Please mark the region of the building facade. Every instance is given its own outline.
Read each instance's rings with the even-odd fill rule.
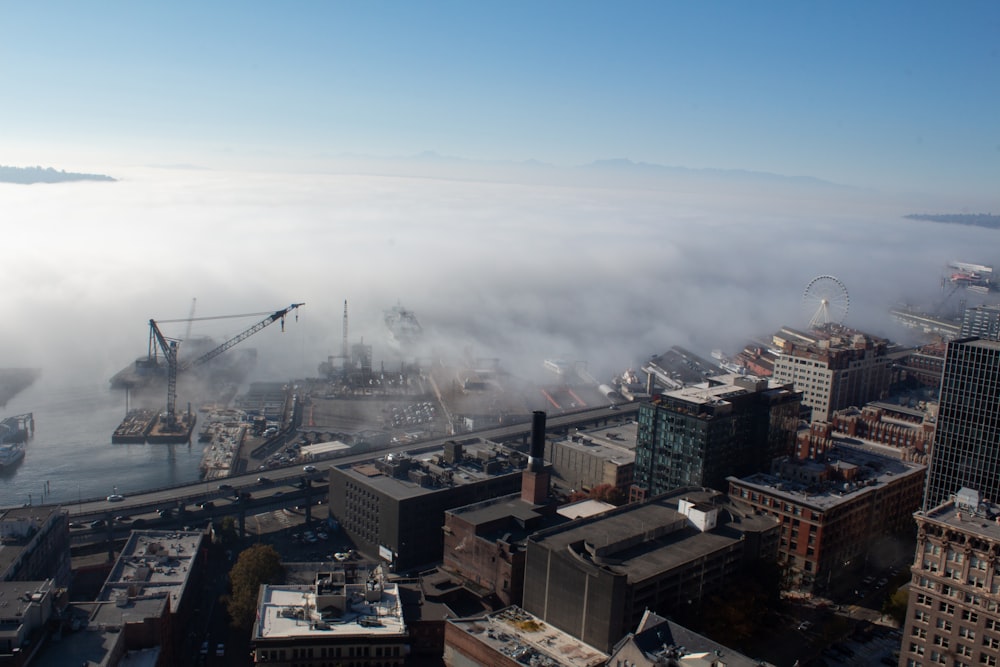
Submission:
[[[398,585],[389,581],[380,566],[370,570],[351,567],[317,574],[314,585],[265,585],[260,588],[257,614],[251,637],[253,664],[265,664],[280,667],[320,667],[328,665],[399,667],[404,664],[409,642]]]
[[[927,485],[923,506],[925,510],[938,506],[963,487],[976,489],[989,502],[1000,502],[1000,449],[996,446],[1000,437],[1000,342],[971,338],[953,340],[948,344],[940,393],[940,398],[934,443],[931,452]]]
[[[823,329],[818,329],[806,335],[786,328],[774,338],[782,353],[775,360],[773,375],[774,381],[793,384],[795,390],[802,393],[802,405],[812,408],[812,421],[828,421],[834,411],[884,398],[890,385],[893,360],[888,354],[888,342],[859,332],[830,325]]]
[[[528,538],[523,600],[523,609],[601,651],[610,651],[617,641],[639,624],[647,608],[662,613],[680,613],[733,583],[749,561],[776,557],[779,525],[774,518],[742,512],[720,493],[706,489],[684,489],[640,503],[627,505],[591,518],[585,518],[535,533]]]
[[[786,585],[809,591],[828,591],[835,574],[846,569],[860,569],[864,564],[869,547],[880,537],[901,533],[912,526],[912,513],[920,506],[926,471],[924,466],[845,447],[833,447],[820,453],[821,460],[811,459],[804,460],[788,459],[775,466],[774,474],[759,473],[742,478],[729,477],[729,498],[751,511],[772,516],[781,523],[778,562],[784,567]]]
[[[960,337],[976,337],[988,340],[1000,340],[1000,306],[993,304],[965,308]]]
[[[900,667],[920,667],[943,664],[952,667],[994,667],[1000,662],[1000,506],[982,501],[975,490],[965,488],[959,490],[952,498],[930,510],[915,513],[918,535],[899,663]]]
[[[363,462],[332,467],[330,473],[330,512],[361,551],[386,561],[396,573],[439,562],[443,554],[442,531],[445,511],[489,499],[517,493],[521,490],[522,472],[529,458],[522,453],[476,438],[447,443],[444,449],[409,455],[393,454]]]
[[[57,586],[67,586],[70,580],[70,540],[67,514],[61,508],[28,506],[0,511],[0,581],[36,581],[52,578]]]
[[[631,496],[632,500],[655,496],[684,486],[704,486],[724,489],[726,476],[747,474],[769,469],[772,459],[790,453],[798,426],[801,395],[789,386],[750,376],[729,375],[711,379],[707,383],[668,392],[639,407],[635,459],[635,482]]]
[[[608,485],[620,491],[623,498],[627,498],[634,479],[636,428],[635,422],[577,431],[564,438],[546,440],[545,445],[545,460],[551,464],[553,475],[562,487],[586,493],[601,485]]]

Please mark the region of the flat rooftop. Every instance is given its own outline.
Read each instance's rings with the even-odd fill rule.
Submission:
[[[335,582],[328,586],[322,583],[323,573],[317,574],[321,582],[316,585],[280,585],[263,587],[258,608],[258,617],[253,633],[254,640],[314,637],[339,638],[350,637],[405,637],[407,632],[402,613],[402,599],[397,585],[385,579],[380,568],[364,572],[359,578]]]
[[[448,623],[471,636],[491,649],[516,660],[524,665],[539,664],[572,667],[593,667],[604,664],[608,655],[560,630],[518,607],[508,607],[480,618],[464,619],[449,619]]]
[[[558,441],[558,446],[584,452],[591,456],[622,464],[634,463],[637,432],[638,426],[636,421],[630,421],[624,424],[603,427],[596,429],[579,429],[568,437]]]
[[[625,575],[630,583],[640,582],[729,547],[743,539],[744,533],[763,531],[778,526],[777,520],[770,516],[756,515],[740,510],[721,494],[710,490],[680,490],[640,504],[627,505],[615,510],[538,532],[529,538],[529,542],[535,542],[554,552],[569,551],[579,554],[587,553],[580,548],[584,543],[608,552],[601,555],[609,560],[602,564],[591,560],[593,567]],[[711,530],[702,533],[677,509],[680,499],[687,499],[700,507],[706,503],[718,508],[718,524]]]
[[[794,393],[785,389],[786,383],[776,381],[769,378],[728,373],[714,376],[710,380],[670,391],[664,392],[663,396],[684,401],[688,403],[700,405],[705,404],[717,404],[731,397],[755,393],[753,389],[746,388],[737,384],[738,379],[749,382],[757,381],[765,383],[761,393],[772,392]]]
[[[923,514],[926,519],[960,530],[965,533],[970,533],[995,542],[1000,542],[1000,505],[989,503],[981,503],[979,507],[975,509],[959,506],[955,499],[952,499]]]
[[[34,538],[38,531],[50,521],[54,515],[62,512],[60,507],[43,507],[29,506],[20,508],[0,509],[0,536],[2,540],[0,544],[0,581],[7,571],[21,556]]]
[[[520,474],[522,469],[516,462],[526,463],[527,457],[496,443],[478,438],[468,438],[460,441],[464,459],[456,463],[446,463],[444,447],[439,447],[406,454],[391,454],[384,457],[375,457],[363,462],[333,466],[331,470],[398,500],[434,493],[448,488],[480,482],[513,474]],[[380,468],[380,464],[391,463],[395,465],[408,458],[411,470],[419,470],[431,483],[424,485],[413,481],[407,472],[401,477],[392,477]],[[493,472],[486,472],[487,463],[493,468]]]
[[[755,489],[773,496],[790,500],[821,511],[826,511],[842,504],[851,502],[902,477],[917,475],[924,476],[926,465],[901,460],[896,456],[879,454],[843,444],[836,444],[829,450],[826,463],[808,461],[798,464],[791,462],[787,464],[822,469],[829,465],[838,465],[842,467],[855,466],[859,470],[857,482],[845,486],[844,482],[830,481],[814,484],[766,473],[758,473],[741,478],[731,477],[727,478],[751,489]]]
[[[191,570],[205,535],[197,531],[161,531],[150,530],[132,532],[96,600],[112,604],[99,605],[92,621],[114,625],[162,615],[165,605],[169,602],[169,610],[176,610],[182,600]]]

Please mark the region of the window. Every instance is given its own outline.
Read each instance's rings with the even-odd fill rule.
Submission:
[[[975,639],[975,633],[972,629],[965,626],[960,626],[958,634],[961,637],[973,640]]]
[[[961,615],[962,619],[974,623],[978,622],[978,614],[969,610],[963,610]]]
[[[911,631],[911,635],[920,639],[926,639],[926,629],[919,627],[914,626]]]
[[[938,618],[936,624],[936,628],[943,629],[950,632],[952,629],[952,621]]]
[[[955,607],[954,604],[941,602],[939,604],[939,611],[946,614],[953,615],[955,611]]]

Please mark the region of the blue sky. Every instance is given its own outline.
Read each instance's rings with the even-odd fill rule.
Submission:
[[[344,153],[399,157],[426,151],[483,160],[536,160],[568,166],[611,157],[685,167],[757,170],[891,190],[988,195],[1000,187],[1000,2],[587,2],[581,1],[429,2],[17,2],[3,1],[0,23],[0,163],[86,168],[89,163],[256,165],[272,160],[291,167]]]

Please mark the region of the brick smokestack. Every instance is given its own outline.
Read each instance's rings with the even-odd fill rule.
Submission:
[[[545,466],[544,461],[545,434],[546,412],[536,410],[533,414],[531,440],[528,465],[522,474],[521,500],[536,505],[546,504],[549,494],[550,472]]]

